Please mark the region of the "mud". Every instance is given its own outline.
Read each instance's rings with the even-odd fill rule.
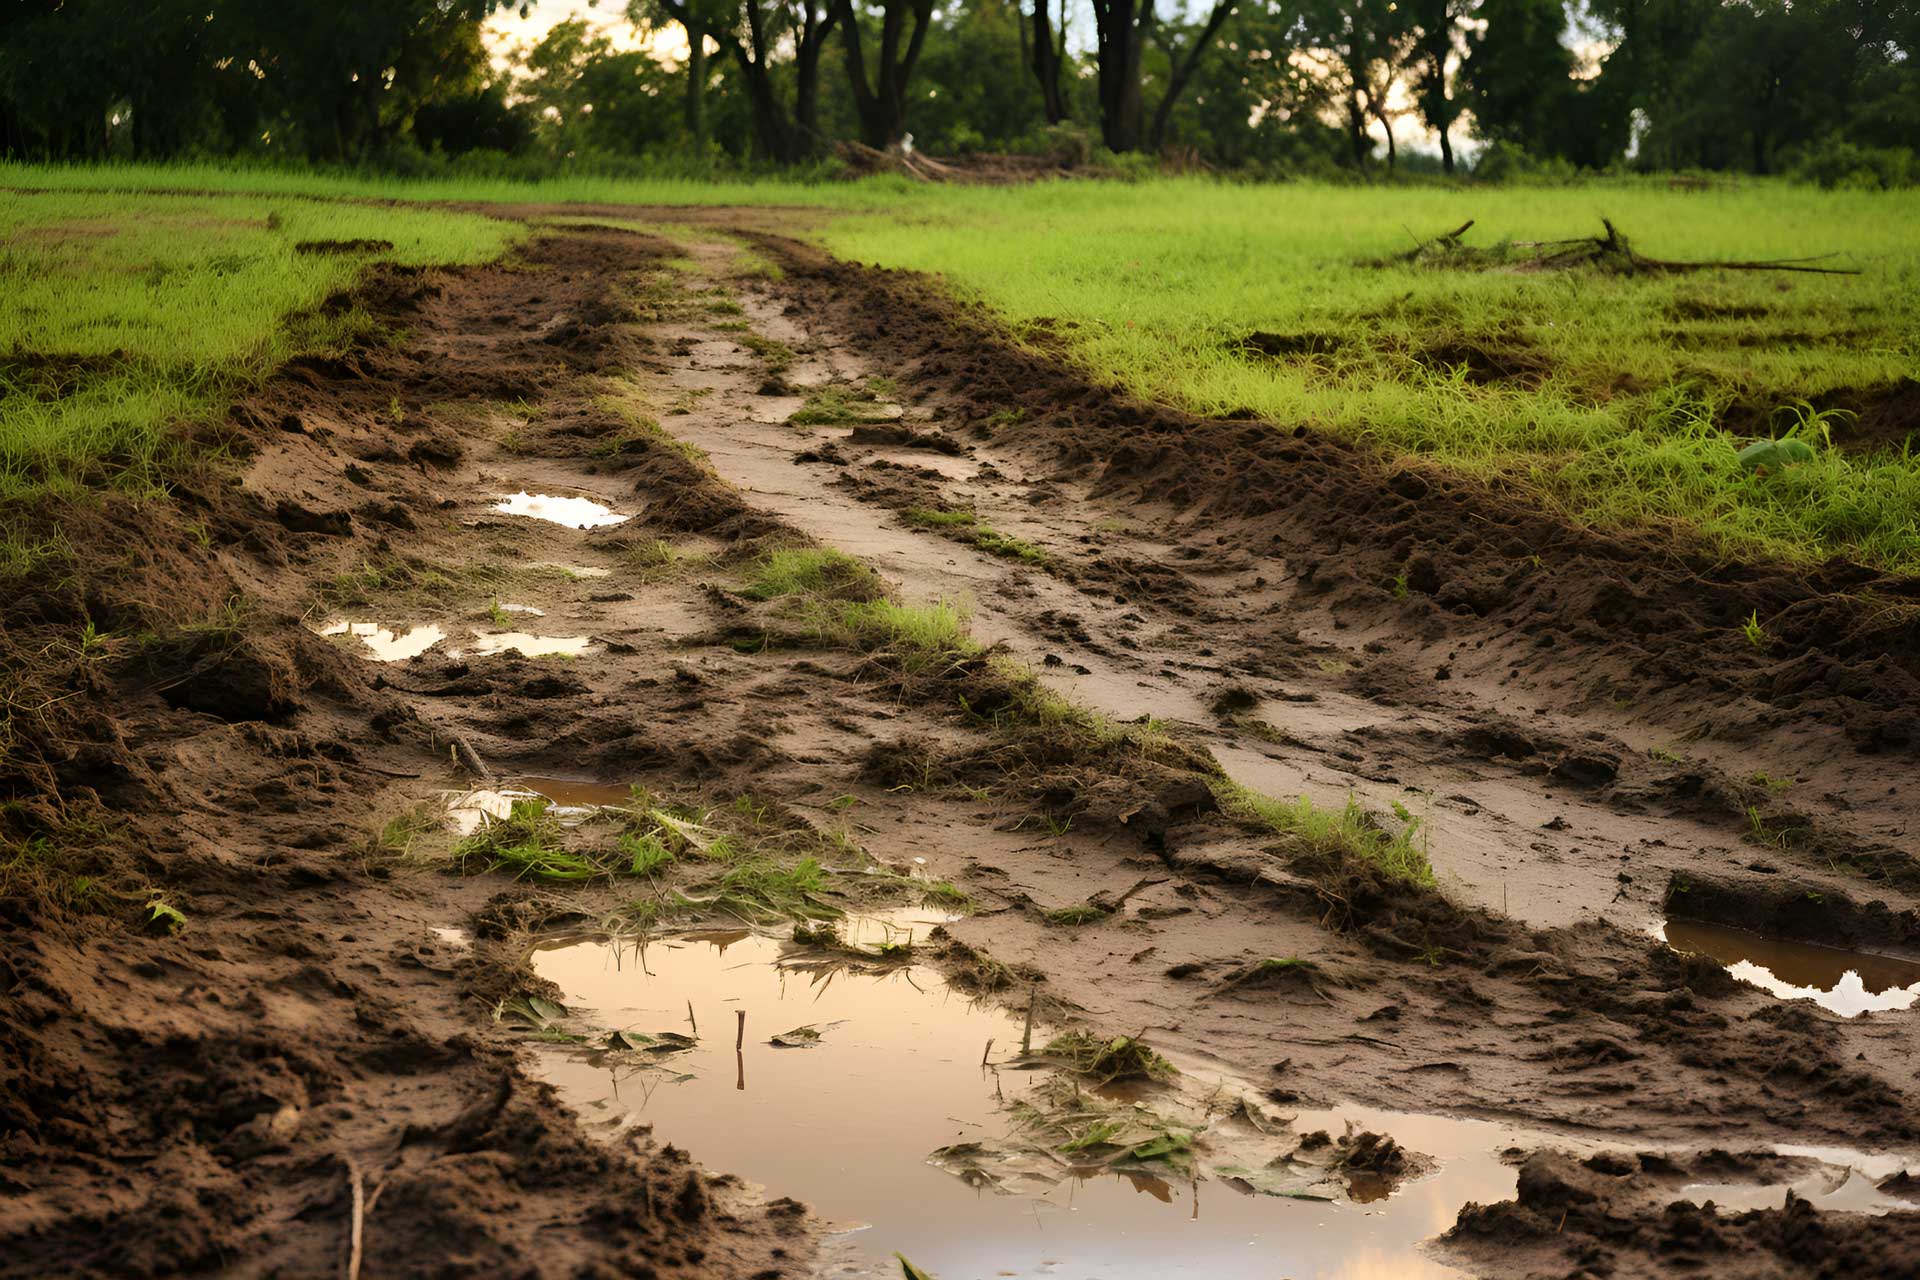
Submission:
[[[361,1185],[365,1272],[801,1276],[873,1265],[828,1219],[960,1251],[949,1268],[1198,1264],[1210,1275],[1273,1274],[1241,1218],[1303,1275],[1421,1274],[1901,1274],[1918,1218],[1848,1185],[1848,1164],[1891,1186],[1915,1163],[1912,1013],[1839,1017],[1812,999],[1782,1000],[1654,937],[1684,885],[1688,920],[1897,957],[1915,920],[1914,800],[1893,784],[1915,753],[1916,588],[1837,564],[1810,574],[1716,562],[1684,546],[1568,528],[1508,495],[1377,460],[1287,425],[1197,418],[1121,398],[910,277],[860,270],[774,234],[785,214],[618,217],[696,225],[682,243],[589,227],[540,235],[507,266],[428,274],[374,268],[351,300],[405,340],[287,366],[221,427],[244,476],[183,476],[175,505],[79,513],[81,558],[8,593],[0,648],[38,710],[3,763],[10,858],[5,894],[3,1270],[120,1275],[249,1266],[296,1275],[340,1268]],[[1291,1127],[1236,1136],[1344,1188],[1323,1206],[1256,1196],[1263,1161],[1189,1182],[1064,1181],[1026,1227],[1069,1224],[1066,1255],[982,1254],[994,1231],[934,1240],[940,1220],[1001,1212],[923,1160],[964,1134],[934,1114],[920,1159],[857,1160],[850,1099],[785,1150],[731,1110],[789,1072],[824,1072],[799,1094],[840,1086],[843,1045],[755,1049],[748,1091],[729,1087],[725,1000],[695,1010],[723,1087],[702,1125],[676,1138],[662,1083],[635,1124],[591,1063],[556,1094],[540,1077],[578,1063],[500,1013],[562,994],[527,957],[537,940],[645,917],[718,966],[765,944],[718,907],[691,852],[657,883],[614,872],[540,883],[456,852],[521,796],[552,799],[564,850],[601,852],[638,788],[780,845],[816,849],[831,885],[911,895],[948,882],[969,906],[912,926],[911,1007],[942,990],[969,1043],[947,1066],[979,1107],[983,1045],[1043,1027],[1143,1038],[1182,1067],[1172,1090],[1236,1079]],[[989,654],[913,672],[749,591],[758,556],[808,539],[865,558],[903,601],[961,600]],[[1417,818],[1439,885],[1416,887],[1221,807],[1221,776],[1403,827]],[[752,335],[790,348],[787,386],[861,391],[886,375],[886,429],[796,421]],[[1029,722],[998,663],[1010,658],[1135,736]],[[753,237],[783,277],[739,277],[721,229]],[[831,1205],[817,1168],[834,1158],[879,1189]],[[1737,626],[1757,606],[1780,643],[1756,654]],[[1139,1222],[1121,1250],[1073,1222]],[[432,628],[442,638],[392,662],[374,651]],[[748,1010],[756,1038],[815,1021]],[[1715,1214],[1687,1198],[1709,1185],[1742,1210]],[[971,511],[971,525],[927,523],[913,511]],[[907,1103],[911,1075],[866,1081]]]

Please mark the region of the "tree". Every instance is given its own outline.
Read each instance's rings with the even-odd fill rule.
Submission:
[[[1450,92],[1451,67],[1461,49],[1461,23],[1476,8],[1476,0],[1406,0],[1402,7],[1409,17],[1413,40],[1413,87],[1423,120],[1438,136],[1444,173],[1453,174],[1456,166],[1450,133],[1461,111]]]
[[[907,90],[933,20],[933,0],[881,0],[879,7],[880,28],[874,55],[874,77],[869,80],[860,17],[852,0],[834,0],[840,25],[848,73],[864,143],[881,150],[898,144],[906,134]]]
[[[1067,13],[1065,0],[1061,0],[1057,27],[1049,15],[1049,0],[1031,0],[1031,36],[1026,21],[1020,25],[1023,64],[1031,70],[1040,85],[1043,107],[1048,124],[1058,124],[1069,117],[1068,101],[1061,81],[1066,60]]]
[[[1096,31],[1096,54],[1103,141],[1115,153],[1136,150],[1142,144],[1146,117],[1142,81],[1142,56],[1149,44],[1156,43],[1158,27],[1154,0],[1093,0]],[[1190,82],[1199,61],[1232,10],[1234,0],[1215,0],[1203,22],[1194,29],[1184,52],[1170,44],[1164,47],[1171,66],[1168,84],[1154,113],[1151,134],[1144,137],[1155,148],[1162,142],[1171,110]]]
[[[1552,144],[1562,129],[1557,119],[1573,107],[1573,55],[1561,40],[1567,24],[1563,0],[1483,0],[1480,11],[1485,26],[1467,37],[1471,51],[1462,76],[1478,135],[1485,140],[1508,143],[1530,151],[1559,154]]]
[[[725,20],[721,20],[721,0],[653,0],[663,12],[691,32],[698,30],[717,42],[741,76],[751,109],[755,145],[760,154],[777,163],[795,163],[814,153],[819,146],[818,113],[819,59],[826,40],[840,16],[830,0],[742,0],[727,7]],[[775,51],[784,45],[792,48],[795,86],[793,109],[790,114],[782,99],[776,76]]]
[[[671,4],[656,0],[629,0],[626,12],[629,21],[642,31],[655,31],[670,22],[679,24],[687,35],[688,51],[685,73],[683,118],[690,144],[697,153],[706,151],[710,139],[706,103],[711,74],[706,46],[708,41],[738,18],[740,5],[732,0],[684,0]]]

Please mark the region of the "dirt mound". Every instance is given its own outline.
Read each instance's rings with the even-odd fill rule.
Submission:
[[[1767,1154],[1742,1157],[1711,1153],[1683,1163],[1660,1157],[1599,1156],[1580,1161],[1559,1152],[1534,1154],[1521,1166],[1515,1200],[1491,1206],[1468,1205],[1445,1238],[1447,1250],[1467,1262],[1497,1267],[1501,1274],[1602,1275],[1627,1280],[1693,1273],[1753,1280],[1785,1274],[1847,1280],[1914,1276],[1913,1251],[1920,1246],[1920,1214],[1899,1213],[1881,1217],[1821,1212],[1788,1190],[1784,1209],[1725,1214],[1678,1197],[1686,1181],[1789,1180],[1793,1163]]]

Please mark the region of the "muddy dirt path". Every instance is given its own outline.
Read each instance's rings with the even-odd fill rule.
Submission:
[[[1900,858],[1908,800],[1859,768],[1857,741],[1757,700],[1689,710],[1685,670],[1636,711],[1514,660],[1518,638],[1439,608],[1416,560],[1397,595],[1355,551],[1347,581],[1267,516],[1196,515],[1195,478],[1172,464],[1151,496],[1115,483],[1137,408],[1081,388],[1070,435],[1028,393],[1065,397],[1066,372],[1002,396],[979,360],[1018,361],[912,291],[717,215],[669,239],[590,227],[543,235],[510,268],[376,279],[360,300],[407,338],[337,360],[300,362],[235,413],[253,451],[240,494],[209,502],[206,561],[182,529],[177,571],[254,602],[232,645],[162,690],[147,675],[114,688],[128,776],[89,784],[134,808],[191,923],[173,938],[45,937],[14,968],[39,1038],[11,1087],[73,1140],[10,1145],[6,1239],[28,1269],[126,1273],[130,1239],[157,1240],[171,1271],[249,1255],[263,1271],[322,1272],[359,1242],[366,1275],[482,1271],[740,1276],[885,1274],[884,1251],[824,1234],[805,1160],[732,1148],[738,1115],[725,1050],[710,1028],[751,998],[755,1032],[802,965],[901,1005],[846,1016],[910,1024],[927,989],[983,1002],[876,1056],[981,1034],[997,1071],[1029,1006],[1043,1030],[1143,1035],[1182,1071],[1119,1102],[1208,1117],[1190,1189],[1333,1189],[1302,1219],[1224,1216],[1224,1228],[1322,1241],[1293,1274],[1445,1274],[1517,1275],[1603,1265],[1614,1274],[1816,1274],[1822,1258],[1891,1276],[1917,1226],[1885,1193],[1847,1180],[1850,1162],[1892,1179],[1915,1151],[1912,1017],[1897,1006],[1851,1018],[1768,993],[1654,940],[1676,887],[1693,916],[1899,955],[1920,941]],[[916,919],[911,970],[873,948],[825,963],[771,917],[715,941],[673,938],[725,914],[692,845],[654,879],[513,877],[453,854],[456,833],[508,817],[500,797],[538,792],[573,815],[533,833],[562,852],[676,837],[612,805],[636,784],[716,838],[812,854],[865,913],[947,881],[971,906]],[[903,601],[962,600],[989,654],[914,673],[885,648],[838,640],[753,584],[770,550],[812,543],[865,560]],[[686,1006],[718,1121],[685,1129],[671,1088],[606,1048],[624,945],[665,935],[642,974],[747,947],[631,1016]],[[1418,818],[1440,893],[1391,882],[1217,806],[1211,761],[1251,790],[1339,807],[1351,793],[1390,830]],[[1158,1274],[1270,1274],[1206,1236],[1146,1229]],[[1001,656],[1123,732],[1027,721]],[[972,1188],[1032,1150],[948,1157],[933,1173],[916,1147],[909,1176]],[[1739,727],[1694,751],[1648,750],[1704,713]],[[1354,1181],[1360,1130],[1398,1139],[1372,1185]],[[1783,793],[1754,782],[1793,742],[1801,779]],[[55,1093],[64,1078],[114,1118],[102,1128]],[[759,947],[776,992],[731,988]],[[1688,1197],[1699,1184],[1756,1212],[1717,1216]],[[1355,1122],[1329,1166],[1307,1131]],[[784,275],[742,269],[739,236],[753,237]],[[1515,1198],[1465,1215],[1449,1252],[1423,1248],[1463,1207]],[[1113,1181],[1071,1179],[1094,1221]],[[110,1202],[76,1212],[108,1169],[126,1181]],[[1173,1204],[1181,1191],[1158,1174],[1128,1191]],[[753,1058],[754,1102],[786,1052]],[[854,1199],[823,1216],[890,1223]]]

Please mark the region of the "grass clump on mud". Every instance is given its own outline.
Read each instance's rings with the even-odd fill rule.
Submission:
[[[1044,1048],[1042,1056],[1078,1074],[1104,1084],[1125,1079],[1166,1080],[1176,1074],[1172,1064],[1136,1036],[1103,1037],[1083,1030],[1075,1030],[1054,1038]]]
[[[763,554],[754,564],[752,579],[742,593],[755,600],[768,601],[790,596],[824,597],[851,602],[869,601],[880,597],[885,590],[877,574],[862,562],[833,548],[777,548]]]
[[[857,425],[888,421],[893,415],[882,409],[882,400],[888,389],[882,381],[875,379],[861,387],[853,388],[837,385],[823,386],[809,393],[802,407],[789,416],[788,422],[794,425]]]
[[[910,525],[934,530],[946,536],[973,546],[990,554],[1039,566],[1047,565],[1051,559],[1042,548],[994,529],[980,522],[971,510],[939,510],[924,508],[906,508],[901,514],[904,521]]]
[[[1339,810],[1321,808],[1304,795],[1289,803],[1269,798],[1225,779],[1215,779],[1212,786],[1223,811],[1290,839],[1307,854],[1328,854],[1349,857],[1375,869],[1389,879],[1422,888],[1435,888],[1436,879],[1422,830],[1424,823],[1404,807],[1396,804],[1396,814],[1403,826],[1396,832],[1387,831],[1350,796]]]

